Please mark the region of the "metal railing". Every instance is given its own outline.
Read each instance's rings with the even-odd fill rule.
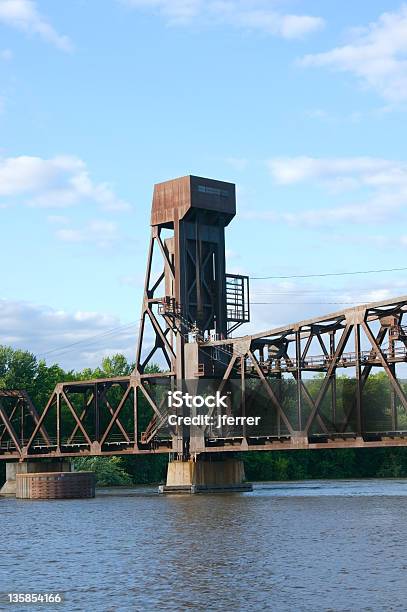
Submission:
[[[333,355],[322,355],[312,356],[303,358],[298,361],[295,357],[289,357],[273,358],[266,360],[260,362],[260,366],[265,370],[294,370],[299,368],[304,369],[323,369],[329,367],[334,359]],[[336,366],[345,368],[355,365],[358,361],[363,364],[370,363],[380,364],[381,362],[378,351],[371,349],[372,350],[361,351],[359,355],[355,352],[350,352],[344,353],[336,359]],[[382,349],[382,353],[388,362],[407,361],[407,346],[399,347]],[[252,369],[254,366],[249,358],[246,363],[247,368]]]

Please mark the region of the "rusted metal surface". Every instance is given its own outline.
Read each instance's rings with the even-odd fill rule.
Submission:
[[[154,185],[154,189],[151,218],[151,226],[172,227],[178,221],[184,218],[187,213],[193,208],[202,210],[213,211],[223,214],[227,219],[227,224],[236,215],[235,184],[226,182],[193,176],[186,176]]]
[[[181,457],[191,457],[203,452],[335,448],[407,445],[407,389],[400,378],[400,367],[407,362],[407,326],[403,320],[407,309],[407,296],[362,305],[239,338],[232,338],[230,333],[249,318],[249,286],[247,277],[227,274],[225,268],[225,229],[235,214],[235,185],[198,177],[184,177],[154,186],[150,240],[135,369],[130,377],[61,383],[57,385],[46,406],[37,412],[26,392],[0,390],[0,458],[22,460],[31,458],[129,454],[173,453]],[[192,436],[190,428],[183,426],[168,427],[165,391],[179,388],[186,379],[201,381],[212,379],[221,393],[231,385],[239,384],[239,397],[230,408],[230,414],[254,414],[253,410],[262,410],[264,427],[257,431],[244,427],[240,430],[203,431],[201,436]],[[375,408],[367,394],[371,373],[383,372],[387,387],[385,405]],[[155,372],[153,366],[161,358],[161,372]]]
[[[19,499],[35,499],[39,500],[60,499],[76,499],[91,498],[95,497],[95,472],[41,472],[39,473],[22,473],[16,475],[16,497]]]

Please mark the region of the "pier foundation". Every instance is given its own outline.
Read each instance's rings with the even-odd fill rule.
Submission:
[[[21,499],[51,500],[64,499],[78,499],[91,498],[95,497],[95,472],[41,472],[35,473],[17,474],[16,479],[16,498]]]
[[[252,484],[245,482],[244,466],[241,460],[233,458],[225,458],[210,459],[198,457],[196,460],[174,460],[169,462],[167,473],[167,480],[166,484],[159,487],[159,493],[171,494],[182,493],[213,493],[244,492],[253,491]]]
[[[30,474],[42,472],[71,472],[71,462],[66,460],[59,460],[58,459],[51,461],[35,461],[13,462],[6,462],[6,481],[0,491],[0,495],[5,496],[16,496],[16,480],[17,474]]]

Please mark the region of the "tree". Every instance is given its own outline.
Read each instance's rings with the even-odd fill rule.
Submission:
[[[29,394],[35,388],[35,381],[38,369],[38,365],[36,357],[31,352],[20,350],[15,350],[10,347],[0,346],[0,388],[9,389],[26,389]]]
[[[130,486],[133,484],[130,476],[125,470],[123,466],[122,458],[113,456],[114,457],[102,457],[85,457],[75,458],[73,462],[75,467],[76,471],[93,471],[96,476],[96,483],[100,486]]]

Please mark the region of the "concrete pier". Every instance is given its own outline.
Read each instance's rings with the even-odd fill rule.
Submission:
[[[245,476],[243,462],[236,458],[227,459],[221,458],[213,460],[202,459],[198,457],[198,460],[176,460],[170,461],[168,465],[166,485],[159,486],[159,493],[169,494],[184,493],[213,493],[244,492],[253,491],[252,484],[244,482]]]
[[[28,473],[16,475],[16,498],[21,499],[51,500],[64,499],[82,499],[95,497],[95,472],[42,472],[40,473]]]
[[[6,481],[0,491],[0,495],[5,496],[16,496],[16,478],[17,474],[29,474],[43,472],[71,472],[71,462],[68,460],[57,460],[50,461],[36,461],[14,462],[6,462]]]

